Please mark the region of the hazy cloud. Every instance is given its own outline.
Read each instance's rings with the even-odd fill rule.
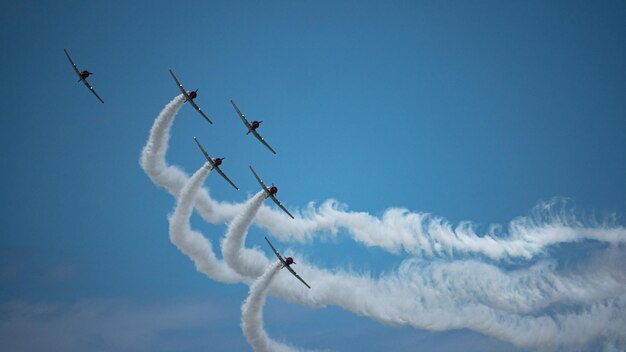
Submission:
[[[191,300],[172,302],[155,301],[151,302],[143,302],[124,300],[82,300],[72,304],[64,303],[15,301],[0,305],[0,340],[5,351],[81,351],[186,351],[211,350],[211,346],[227,342],[223,337],[207,340],[212,327],[221,325],[224,318],[233,314],[207,301]]]

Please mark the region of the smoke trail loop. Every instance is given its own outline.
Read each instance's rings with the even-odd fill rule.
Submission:
[[[377,278],[338,270],[323,270],[299,260],[298,272],[314,286],[309,291],[289,275],[279,275],[268,289],[270,293],[285,300],[315,307],[334,305],[387,324],[412,326],[419,329],[442,330],[467,328],[526,348],[579,348],[606,342],[617,348],[626,347],[626,262],[626,231],[623,227],[604,224],[585,225],[560,213],[546,217],[525,217],[512,221],[505,237],[492,229],[485,235],[477,234],[471,223],[462,223],[454,228],[445,220],[421,213],[412,213],[404,209],[391,208],[380,218],[364,213],[350,212],[332,200],[315,209],[311,207],[295,220],[285,217],[284,213],[262,206],[262,191],[243,205],[214,201],[202,186],[203,175],[197,171],[188,186],[189,177],[175,166],[168,166],[165,159],[172,121],[182,103],[178,97],[169,103],[154,123],[148,142],[142,153],[141,164],[151,180],[181,199],[170,220],[170,234],[173,242],[196,262],[197,267],[211,277],[228,282],[237,282],[226,270],[238,272],[238,280],[248,283],[261,274],[270,261],[258,250],[245,248],[246,234],[253,220],[272,234],[293,240],[309,240],[316,231],[327,231],[336,235],[338,228],[345,228],[355,241],[396,253],[401,249],[416,256],[403,261],[398,268]],[[190,230],[189,218],[195,203],[196,208],[206,221],[216,223],[232,220],[222,246],[226,264],[217,260],[208,241],[204,244],[190,245],[189,239],[203,236]],[[584,240],[595,240],[605,246],[590,253],[588,260],[578,259],[580,267],[560,269],[546,249],[560,243],[584,244]],[[509,268],[483,258],[507,261],[518,258],[530,261],[518,268]],[[444,252],[446,260],[423,260],[429,256],[440,256]],[[202,257],[208,257],[210,265],[199,264]],[[481,254],[477,259],[470,254]]]
[[[195,263],[196,269],[214,280],[226,283],[235,283],[241,281],[241,276],[236,273],[229,267],[217,259],[210,241],[198,232],[191,230],[189,221],[192,213],[196,197],[196,194],[211,170],[210,165],[206,163],[192,175],[189,181],[181,190],[177,205],[173,213],[169,218],[170,228],[170,239],[172,243]]]
[[[249,228],[253,220],[266,197],[266,192],[263,189],[246,202],[241,213],[233,219],[229,226],[225,237],[222,243],[222,251],[224,259],[229,266],[241,275],[253,278],[260,276],[263,272],[263,268],[267,266],[269,262],[263,253],[252,249],[245,249],[245,242]]]
[[[335,235],[344,227],[354,240],[369,246],[376,246],[392,253],[406,252],[416,256],[422,256],[466,254],[480,254],[495,260],[523,259],[528,260],[544,254],[548,247],[564,243],[573,243],[585,240],[593,240],[615,245],[626,244],[626,228],[608,223],[585,225],[564,210],[558,211],[558,200],[538,205],[531,216],[515,219],[509,224],[507,236],[499,235],[494,232],[495,226],[484,234],[477,233],[470,222],[464,222],[454,227],[445,219],[425,213],[414,213],[402,208],[389,208],[380,219],[365,212],[346,211],[346,206],[330,199],[316,209],[311,202],[305,212],[294,220],[285,217],[281,211],[261,206],[255,220],[257,224],[275,235],[287,240],[308,241],[317,233],[325,232]],[[184,97],[180,95],[167,105],[154,122],[149,139],[143,150],[140,163],[153,182],[163,187],[176,197],[188,179],[188,175],[175,166],[168,166],[165,157],[167,151],[171,128],[175,116],[184,102]],[[210,223],[223,223],[234,219],[241,211],[242,205],[216,201],[211,198],[207,190],[203,188],[198,194],[197,208],[201,216]]]
[[[180,94],[168,103],[156,118],[150,131],[148,140],[142,151],[140,159],[140,164],[153,183],[164,188],[173,196],[177,198],[180,192],[189,180],[189,176],[178,167],[168,165],[166,159],[166,155],[169,145],[171,127],[176,116],[185,101],[184,95]],[[211,223],[222,223],[231,219],[240,212],[240,205],[236,205],[224,202],[220,203],[213,200],[209,195],[207,189],[201,188],[197,194],[198,201],[196,205],[202,217],[207,221]]]

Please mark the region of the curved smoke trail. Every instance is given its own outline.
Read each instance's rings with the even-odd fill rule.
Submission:
[[[265,207],[261,208],[255,222],[274,235],[287,240],[307,241],[311,239],[315,233],[324,232],[336,235],[341,228],[346,229],[353,239],[368,246],[376,246],[393,253],[403,250],[411,254],[425,256],[459,254],[481,254],[495,260],[504,260],[514,258],[530,259],[545,252],[546,248],[557,244],[593,240],[615,245],[626,243],[626,231],[624,227],[605,224],[586,225],[567,215],[551,213],[544,203],[536,208],[533,216],[517,218],[509,224],[506,235],[499,235],[494,228],[483,234],[477,234],[471,223],[465,222],[455,227],[444,219],[425,213],[416,213],[400,208],[389,208],[380,219],[364,212],[353,212],[345,211],[346,206],[329,199],[316,209],[312,203],[294,220],[286,218],[281,212]],[[167,105],[154,122],[148,141],[142,152],[141,165],[153,182],[169,191],[172,195],[177,196],[190,177],[176,166],[168,166],[165,158],[174,117],[184,102],[183,96],[179,95]],[[214,201],[205,188],[199,193],[196,206],[201,216],[210,223],[221,223],[232,220],[241,210],[241,205]]]
[[[184,103],[184,96],[181,94],[168,103],[158,116],[154,122],[150,132],[149,138],[141,153],[140,164],[154,184],[161,186],[170,192],[173,196],[177,197],[183,185],[187,182],[188,176],[179,169],[173,166],[168,166],[165,158],[169,145],[170,131],[174,118]]]
[[[285,277],[278,276],[270,292],[283,299],[315,307],[332,304],[391,325],[409,325],[420,329],[441,330],[466,328],[510,342],[518,346],[534,348],[582,347],[598,341],[620,347],[626,346],[626,317],[623,313],[626,303],[626,252],[622,227],[587,227],[566,216],[549,217],[548,221],[531,217],[517,220],[511,223],[508,237],[476,235],[469,225],[463,224],[455,229],[443,222],[428,220],[428,215],[409,213],[403,210],[390,209],[381,220],[364,213],[352,213],[338,210],[336,204],[327,202],[317,211],[310,206],[306,216],[289,223],[281,212],[276,212],[255,203],[256,196],[243,205],[214,202],[204,188],[198,192],[196,206],[207,221],[214,222],[218,219],[233,219],[246,208],[231,224],[224,243],[229,242],[232,246],[223,245],[222,251],[240,260],[227,262],[240,275],[250,278],[257,277],[269,261],[261,252],[245,248],[245,236],[252,220],[270,230],[274,235],[295,229],[296,239],[322,229],[335,231],[344,224],[357,241],[394,251],[399,246],[410,252],[412,242],[425,248],[424,254],[470,250],[491,258],[530,257],[542,252],[548,245],[594,238],[607,245],[573,267],[560,268],[550,257],[537,259],[520,269],[503,269],[494,264],[468,259],[449,262],[441,259],[426,261],[417,257],[406,259],[397,270],[377,278],[338,271],[330,272],[304,263],[298,270],[314,287],[311,291]],[[168,188],[174,194],[180,193],[187,177],[173,176],[172,170],[182,171],[164,164],[164,155],[147,150],[146,146],[142,159],[163,158],[159,172],[167,181],[151,176],[154,181]]]
[[[246,235],[250,226],[261,206],[266,198],[266,192],[263,189],[245,203],[241,213],[235,217],[229,226],[222,244],[222,254],[226,263],[238,273],[245,276],[255,278],[261,275],[264,269],[269,263],[262,252],[255,250],[242,250],[245,246]]]
[[[241,307],[242,311],[242,330],[247,340],[255,352],[291,352],[295,351],[293,348],[273,340],[268,336],[263,327],[262,310],[265,303],[267,291],[268,287],[281,268],[281,262],[276,262],[273,264],[269,265],[265,271],[250,287],[249,296]]]
[[[166,154],[169,146],[170,130],[175,117],[185,101],[183,95],[181,94],[168,103],[155,120],[151,129],[148,140],[142,151],[140,159],[140,164],[153,183],[164,188],[172,195],[177,198],[181,190],[189,181],[189,176],[178,167],[168,165],[166,161]],[[222,223],[231,219],[240,212],[240,205],[234,205],[224,202],[220,203],[215,201],[209,196],[208,191],[202,187],[197,195],[197,199],[196,207],[206,221],[213,223]]]
[[[368,316],[386,324],[399,325],[407,324],[419,329],[444,330],[466,328],[510,342],[520,347],[545,348],[567,347],[584,345],[606,336],[617,337],[622,344],[626,342],[626,317],[621,313],[626,306],[626,251],[618,249],[608,249],[572,270],[561,272],[550,261],[541,261],[527,268],[507,273],[493,265],[471,260],[451,262],[424,263],[414,259],[405,260],[397,271],[377,278],[339,272],[332,273],[309,264],[302,265],[298,270],[315,288],[309,291],[291,278],[279,277],[271,290],[272,294],[285,300],[313,307],[336,305],[360,315]],[[262,274],[269,261],[260,251],[244,247],[248,229],[259,206],[261,192],[247,202],[242,213],[232,223],[222,245],[223,254],[230,266],[242,276],[256,277]],[[567,306],[566,313],[551,313],[557,306]]]
[[[243,279],[224,263],[218,260],[214,252],[210,241],[198,232],[191,230],[189,222],[193,210],[196,194],[211,170],[207,162],[206,164],[193,174],[189,181],[181,190],[177,205],[173,213],[169,218],[170,230],[170,239],[172,243],[195,263],[196,269],[214,280],[226,283],[234,283],[239,282]]]

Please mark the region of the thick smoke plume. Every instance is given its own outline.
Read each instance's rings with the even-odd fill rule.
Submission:
[[[281,263],[277,261],[267,267],[264,273],[257,279],[253,283],[250,287],[249,296],[241,307],[242,311],[242,330],[247,340],[256,352],[292,352],[296,350],[284,344],[274,341],[268,336],[263,327],[262,310],[265,303],[267,290],[272,281],[281,268]]]
[[[178,167],[168,165],[166,161],[166,154],[169,146],[170,132],[174,119],[185,101],[183,95],[181,94],[168,103],[157,117],[152,126],[148,140],[142,151],[140,159],[140,164],[153,183],[165,189],[172,195],[177,198],[180,192],[189,180],[189,176]],[[240,206],[227,203],[221,203],[213,201],[210,197],[206,189],[202,188],[197,195],[198,199],[196,206],[204,218],[211,223],[222,223],[233,218],[239,211]]]
[[[310,205],[295,221],[261,204],[264,198],[262,191],[243,204],[230,204],[213,200],[206,189],[196,187],[196,207],[204,219],[212,223],[231,221],[222,246],[222,253],[228,266],[246,282],[262,275],[270,260],[259,250],[245,248],[246,235],[253,222],[286,241],[309,240],[319,232],[337,233],[340,228],[345,228],[355,241],[370,246],[377,246],[396,253],[401,249],[411,254],[397,269],[376,277],[337,270],[327,271],[298,259],[298,272],[314,287],[310,291],[292,277],[278,276],[269,290],[270,294],[289,301],[315,307],[334,305],[387,324],[411,326],[435,331],[467,328],[526,348],[571,349],[598,346],[626,347],[626,317],[624,310],[626,303],[626,233],[623,227],[607,224],[584,224],[566,214],[535,215],[515,220],[509,225],[508,234],[500,235],[494,230],[479,236],[468,223],[453,227],[443,220],[421,213],[413,213],[400,209],[389,209],[381,219],[365,213],[347,212],[335,202],[327,202],[317,209]],[[179,169],[165,163],[169,130],[177,109],[172,109],[176,99],[158,116],[142,158],[142,165],[153,181],[178,196],[190,178]],[[594,240],[598,245],[583,259],[563,267],[547,250],[556,244],[568,243],[574,245],[584,240]],[[524,265],[512,268],[508,265],[512,259],[525,259]]]
[[[230,224],[222,245],[222,253],[227,264],[237,272],[244,276],[254,278],[258,277],[269,263],[263,253],[255,250],[242,250],[245,246],[245,240],[250,226],[266,197],[266,192],[261,190],[244,204],[242,211],[238,216],[236,216]]]
[[[177,205],[169,220],[170,226],[170,238],[173,244],[191,259],[195,263],[197,270],[203,273],[213,280],[228,283],[241,282],[241,277],[225,264],[217,259],[212,247],[211,242],[205,237],[201,233],[191,230],[189,222],[195,201],[195,197],[211,169],[207,163],[192,175],[189,181],[181,190]]]
[[[618,336],[620,341],[626,341],[626,332],[620,331],[626,324],[626,318],[621,314],[626,298],[626,273],[621,265],[597,266],[602,256],[618,264],[621,250],[615,249],[600,253],[592,260],[568,271],[559,271],[551,261],[541,261],[525,269],[507,272],[493,265],[474,260],[426,263],[413,259],[406,259],[396,272],[376,278],[338,271],[331,273],[305,263],[297,270],[315,287],[310,291],[292,278],[278,277],[272,288],[272,294],[288,301],[314,307],[337,305],[360,315],[368,316],[386,324],[399,325],[408,324],[420,329],[441,330],[466,328],[496,337],[522,347],[543,348],[584,345],[606,336]],[[259,193],[246,202],[242,212],[231,224],[222,245],[223,253],[227,263],[240,275],[248,277],[261,276],[269,261],[260,251],[244,247],[248,229],[265,194]],[[566,305],[565,313],[554,314],[550,311],[561,305]]]
[[[424,256],[462,254],[480,254],[495,260],[520,259],[529,259],[545,253],[546,248],[557,244],[578,242],[584,240],[593,240],[613,245],[626,244],[626,228],[608,223],[587,225],[566,213],[551,212],[554,206],[543,204],[537,207],[532,216],[518,218],[510,223],[505,234],[501,234],[496,226],[483,234],[477,234],[472,223],[466,222],[454,226],[442,218],[425,213],[416,213],[400,208],[389,208],[380,219],[364,212],[346,212],[346,206],[329,199],[316,209],[311,202],[295,220],[285,217],[281,211],[265,207],[261,208],[255,222],[274,235],[286,240],[306,241],[312,239],[315,234],[321,232],[335,234],[341,229],[347,230],[354,240],[368,246],[376,246],[393,253],[404,251],[410,254]],[[141,157],[141,165],[153,182],[177,196],[190,177],[177,167],[167,165],[165,157],[170,136],[170,129],[176,114],[184,102],[184,97],[180,95],[170,102],[156,119]],[[222,223],[231,220],[240,213],[240,205],[212,200],[205,188],[198,195],[196,207],[204,219],[211,223]]]
[[[444,219],[425,213],[414,213],[402,208],[392,208],[386,211],[381,219],[365,213],[345,211],[346,206],[330,199],[317,208],[311,203],[295,221],[282,216],[282,212],[262,207],[256,220],[257,224],[275,235],[285,239],[304,241],[311,239],[316,232],[336,233],[344,227],[355,240],[369,246],[377,246],[394,253],[403,250],[411,254],[428,256],[458,253],[481,254],[496,260],[511,258],[530,259],[539,254],[543,254],[546,248],[555,244],[575,242],[587,239],[603,242],[614,245],[626,243],[626,231],[624,227],[607,224],[587,225],[566,214],[546,213],[546,204],[536,207],[534,216],[518,218],[510,223],[506,236],[498,234],[495,227],[484,234],[477,234],[471,223],[466,222],[454,227]],[[167,151],[171,127],[176,114],[184,102],[184,97],[180,95],[170,102],[157,118],[152,128],[149,139],[142,153],[141,165],[154,183],[168,190],[176,197],[188,179],[187,175],[177,167],[167,165],[165,157]],[[212,223],[221,223],[233,219],[240,211],[239,206],[213,200],[204,188],[198,196],[197,208],[205,220]]]

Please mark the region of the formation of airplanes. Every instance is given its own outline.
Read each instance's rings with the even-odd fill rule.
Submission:
[[[258,141],[259,141],[275,155],[276,152],[257,131],[263,121],[257,120],[250,122],[240,110],[233,100],[230,101],[233,107],[247,129],[246,135],[252,133]],[[196,144],[206,159],[211,170],[214,170],[235,189],[240,190],[233,182],[220,168],[225,158],[221,157],[212,158],[197,138],[193,137]],[[187,91],[180,82],[171,69],[168,70],[185,99],[209,124],[214,124],[211,120],[194,101],[197,97],[198,89],[191,91]],[[277,198],[278,188],[273,184],[269,188],[258,175],[251,165],[249,167],[254,176],[262,188],[266,195],[265,199],[269,198],[292,219],[296,219]],[[79,82],[83,82],[88,89],[92,92],[101,103],[105,103],[86,79],[93,73],[86,70],[80,71],[66,49],[64,51],[74,70],[79,77]],[[290,266],[295,263],[292,257],[283,258],[268,239],[264,237],[274,253],[282,264],[282,268],[285,268],[306,286],[311,288]]]

